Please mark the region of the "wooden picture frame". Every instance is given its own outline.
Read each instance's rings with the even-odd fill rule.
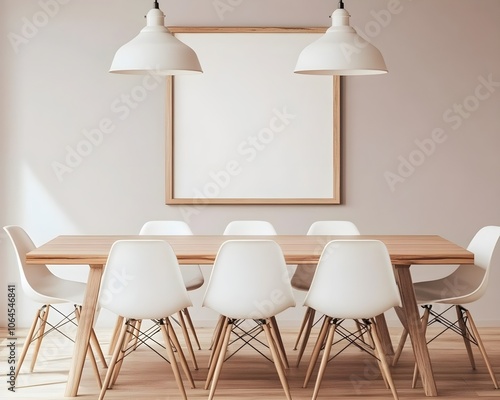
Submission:
[[[179,75],[167,77],[166,131],[166,204],[340,204],[340,77],[293,74],[296,60],[301,50],[325,32],[326,28],[222,28],[170,27],[171,32],[195,50],[205,73],[196,75]]]

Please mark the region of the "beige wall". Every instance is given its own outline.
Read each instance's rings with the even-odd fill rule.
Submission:
[[[352,23],[383,52],[390,72],[382,76],[348,78],[344,80],[342,135],[342,206],[208,206],[191,214],[187,220],[196,234],[220,233],[231,219],[268,219],[281,234],[303,233],[317,219],[351,219],[363,233],[436,233],[465,246],[481,226],[500,223],[500,157],[500,54],[498,50],[500,2],[493,0],[400,0],[346,1],[346,8],[352,15]],[[107,73],[114,51],[140,30],[153,1],[86,0],[1,1],[0,10],[2,41],[0,45],[2,101],[0,124],[0,225],[22,224],[38,245],[60,233],[136,233],[146,219],[183,219],[181,207],[164,205],[164,131],[165,83],[149,86],[143,99],[126,104],[126,97],[140,92],[143,77],[113,75]],[[309,0],[172,0],[160,2],[170,25],[283,26],[322,26],[330,24],[329,17],[337,1]],[[57,176],[53,169],[54,162],[64,163],[70,147],[73,151],[85,138],[84,133],[110,122],[112,126],[81,160],[74,160],[73,171]],[[498,310],[500,271],[493,271],[491,288],[483,299],[472,307],[480,325],[500,325]],[[0,287],[18,280],[10,246],[4,233],[0,233]],[[27,326],[35,305],[19,296],[19,321]],[[195,320],[209,321],[213,315],[200,307],[202,290],[193,294]],[[77,266],[56,270],[64,276],[85,279],[85,275]],[[283,315],[284,323],[295,323],[302,315],[299,308]],[[436,275],[428,269],[414,268],[416,280]],[[102,318],[100,324],[113,324],[113,318]],[[5,324],[4,312],[0,314],[0,326]],[[118,113],[115,109],[126,106],[126,112]],[[398,324],[393,315],[389,316],[391,323]]]

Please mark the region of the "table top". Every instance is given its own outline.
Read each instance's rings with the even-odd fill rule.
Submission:
[[[392,263],[396,265],[427,264],[473,264],[474,258],[473,254],[460,246],[437,235],[371,235],[343,236],[309,235],[243,236],[213,235],[166,236],[124,235],[63,235],[57,237],[27,254],[26,259],[28,264],[44,264],[75,265],[79,264],[102,265],[106,263],[110,248],[116,240],[166,240],[172,247],[177,256],[180,264],[213,264],[218,250],[223,242],[229,240],[257,240],[262,239],[276,241],[282,249],[287,263],[292,264],[305,264],[317,262],[325,245],[332,240],[379,240],[385,243],[388,249]]]

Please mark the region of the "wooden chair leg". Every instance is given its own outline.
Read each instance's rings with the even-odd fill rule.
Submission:
[[[198,350],[201,350],[201,347],[196,331],[189,312],[188,307],[181,311],[183,312],[186,318],[186,320],[189,326],[196,343]]]
[[[262,326],[267,338],[268,343],[274,362],[277,371],[283,388],[285,392],[287,400],[291,400],[291,396],[289,387],[279,352],[279,343],[276,343],[271,330],[273,328],[269,327],[272,326],[270,320],[268,320]]]
[[[211,360],[209,363],[207,376],[205,384],[205,390],[209,389],[210,385],[217,363],[223,343],[225,335],[226,328],[229,324],[230,329],[232,329],[232,326],[226,317],[223,317],[222,323],[218,324],[217,328],[215,328],[219,331],[217,335],[214,335],[215,341],[212,346],[213,348],[210,356]]]
[[[360,339],[368,343],[372,346],[373,346],[373,343],[370,343],[366,341],[368,340],[372,340],[372,339],[369,335],[368,339],[365,339],[363,335],[363,331],[360,321],[356,319],[357,320],[354,320],[356,327],[357,330],[360,334]]]
[[[94,373],[100,389],[102,388],[102,382],[94,353],[91,344],[89,343],[87,347],[87,354],[92,365]],[[78,324],[80,321],[80,308],[79,306],[75,306],[75,316]],[[96,339],[94,330],[92,327],[91,334],[91,342],[92,340],[92,332],[94,335],[94,337],[97,343],[97,347],[100,351],[100,346]],[[104,357],[102,354],[102,358],[104,359]]]
[[[399,360],[406,342],[408,336],[408,332],[406,328],[403,328],[399,342],[392,361],[392,365],[395,366]]]
[[[212,336],[211,343],[209,347],[209,350],[212,350],[213,345],[215,344],[217,339],[216,336],[220,334],[221,326],[224,322],[225,318],[224,316],[220,315],[218,319],[217,323]]]
[[[43,309],[39,309],[34,319],[24,343],[20,357],[19,357],[17,365],[15,374],[15,378],[17,378],[21,368],[32,341],[34,333],[36,329],[38,324],[41,320],[40,316]]]
[[[334,336],[336,325],[331,323],[328,331],[328,335],[326,339],[325,346],[322,359],[319,370],[315,386],[312,397],[312,400],[316,400],[318,395],[321,384],[326,367],[330,354]]]
[[[386,359],[385,351],[379,338],[376,324],[374,320],[372,320],[372,325],[368,327],[368,332],[373,342],[377,357],[380,361],[385,382],[388,384],[391,391],[395,400],[398,400],[398,395],[393,381],[392,376],[389,365]]]
[[[471,345],[470,336],[467,330],[466,323],[463,316],[460,306],[455,306],[458,324],[468,356],[472,369],[475,370],[476,366],[473,354]]]
[[[98,356],[103,366],[103,368],[107,368],[107,363],[99,342],[94,329],[92,329],[91,332],[90,342]],[[75,314],[78,324],[80,320],[81,310],[81,306],[75,306]]]
[[[430,312],[428,308],[425,308],[423,315],[421,319],[422,328],[424,339],[426,334],[429,317]],[[415,388],[418,379],[419,373],[417,364],[415,363],[413,376],[412,381],[412,388]]]
[[[121,343],[119,349],[121,350],[122,356],[116,363],[114,367],[114,370],[109,388],[111,388],[115,384],[121,369],[122,365],[124,361],[124,357],[127,349],[128,348],[133,336],[133,332],[134,334],[137,320],[129,320],[124,323],[125,328],[126,328],[124,340]]]
[[[40,315],[41,321],[40,320],[40,325],[38,331],[38,336],[36,340],[35,347],[30,367],[30,372],[33,372],[34,368],[44,335],[48,316],[50,307],[50,305],[45,305],[45,307],[42,307]]]
[[[316,363],[320,352],[325,340],[328,330],[329,325],[332,319],[333,318],[325,316],[324,320],[311,356],[303,385],[303,388],[306,388],[308,384]]]
[[[94,353],[91,346],[90,347],[90,343],[87,348],[87,354],[90,360],[99,388],[102,389],[102,382],[99,371]]]
[[[227,350],[228,345],[232,330],[232,324],[228,323],[225,328],[223,335],[223,338],[221,342],[221,346],[220,351],[218,357],[216,361],[216,366],[214,371],[209,394],[208,400],[212,400],[214,396],[220,374]]]
[[[193,364],[193,368],[198,371],[198,366],[196,358],[191,342],[189,335],[183,315],[182,311],[179,311],[178,314],[179,324],[181,328],[185,341],[189,353]]]
[[[195,388],[195,383],[192,375],[187,363],[186,359],[174,330],[169,318],[165,318],[165,324],[171,340],[174,346],[177,350],[178,357],[185,374],[190,383],[191,388]]]
[[[487,368],[494,385],[495,389],[498,389],[499,387],[497,380],[492,368],[483,343],[476,326],[473,320],[471,313],[466,309],[467,320],[468,319],[472,332],[476,339],[479,348],[482,355]]]
[[[278,349],[279,354],[283,364],[286,369],[288,369],[289,365],[287,357],[286,352],[282,339],[278,324],[277,323],[276,319],[274,316],[269,319],[271,330],[271,334],[272,334]]]
[[[94,329],[92,329],[91,332],[91,337],[90,339],[93,346],[103,366],[103,368],[107,368],[107,363],[101,347],[97,337]]]
[[[118,316],[115,325],[110,341],[108,352],[109,356],[110,355],[114,354],[114,351],[117,344],[117,341],[120,335],[123,324],[124,319],[122,316]]]
[[[167,352],[174,375],[176,381],[180,392],[184,400],[187,400],[187,396],[185,390],[181,377],[179,367],[176,360],[174,352],[172,348],[171,339],[172,328],[170,324],[167,325],[161,324],[161,330],[163,334],[165,343],[165,347]],[[182,353],[182,349],[178,348],[177,351],[178,354]]]
[[[308,308],[308,318],[305,329],[304,334],[297,358],[296,367],[299,367],[300,362],[308,342],[314,321],[315,314],[315,310],[311,308]]]
[[[300,340],[301,337],[305,327],[308,322],[310,317],[309,317],[312,310],[310,307],[307,307],[300,327],[297,336],[293,349],[293,350],[297,350]]]
[[[131,333],[132,333],[131,338],[130,338],[133,343],[133,350],[135,351],[137,349],[139,341],[140,330],[142,325],[142,320],[136,320]]]
[[[220,339],[220,337],[224,329],[225,324],[226,322],[226,318],[222,316],[219,316],[218,321],[214,330],[212,337],[211,344],[209,348],[211,351],[208,363],[208,367],[210,370],[210,367],[214,359],[214,353],[213,349],[214,345],[216,346]],[[215,356],[215,361],[217,358],[217,356]]]
[[[127,331],[127,326],[124,322],[121,327],[121,329],[116,340],[113,353],[112,358],[109,363],[107,372],[103,383],[101,389],[98,400],[103,400],[103,399],[108,388],[111,387],[111,383],[115,370],[116,365],[118,358],[122,352],[128,334]]]

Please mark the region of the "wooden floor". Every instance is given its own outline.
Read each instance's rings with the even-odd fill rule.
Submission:
[[[1,343],[0,362],[1,374],[0,399],[63,399],[68,368],[71,357],[72,343],[56,334],[46,338],[39,355],[39,359],[33,373],[28,373],[31,350],[17,380],[15,393],[8,392],[6,387],[7,357],[7,343],[5,330],[0,330]],[[471,369],[461,338],[449,333],[429,345],[440,397],[448,399],[500,399],[500,390],[495,390],[477,348],[473,348],[477,364],[477,370]],[[351,346],[328,365],[318,399],[392,399],[391,393],[385,387],[376,363],[370,356]],[[105,398],[109,400],[118,399],[180,399],[170,366],[147,347],[142,346],[126,358],[119,378],[114,388],[108,391]],[[225,363],[214,399],[285,399],[274,365],[250,349],[245,348]],[[292,349],[296,334],[295,330],[283,329],[282,333],[291,367],[287,372],[293,400],[311,399],[317,368],[314,373],[308,388],[301,388],[312,345],[308,348],[300,367],[295,367],[296,353]],[[408,343],[399,362],[392,372],[400,399],[425,399],[421,386],[411,389],[413,366],[411,350]],[[197,388],[193,389],[186,385],[188,399],[206,399],[209,392],[203,389],[206,375],[211,329],[197,329],[204,349],[195,351],[200,367],[193,374]],[[500,328],[482,328],[481,333],[493,366],[500,376]],[[86,365],[79,392],[78,399],[96,399],[99,391],[90,365]],[[107,354],[111,330],[98,330],[97,334],[103,345],[103,351]],[[395,345],[399,336],[399,329],[390,329]],[[17,344],[19,354],[23,342],[20,338]],[[106,370],[102,370],[103,378]]]

